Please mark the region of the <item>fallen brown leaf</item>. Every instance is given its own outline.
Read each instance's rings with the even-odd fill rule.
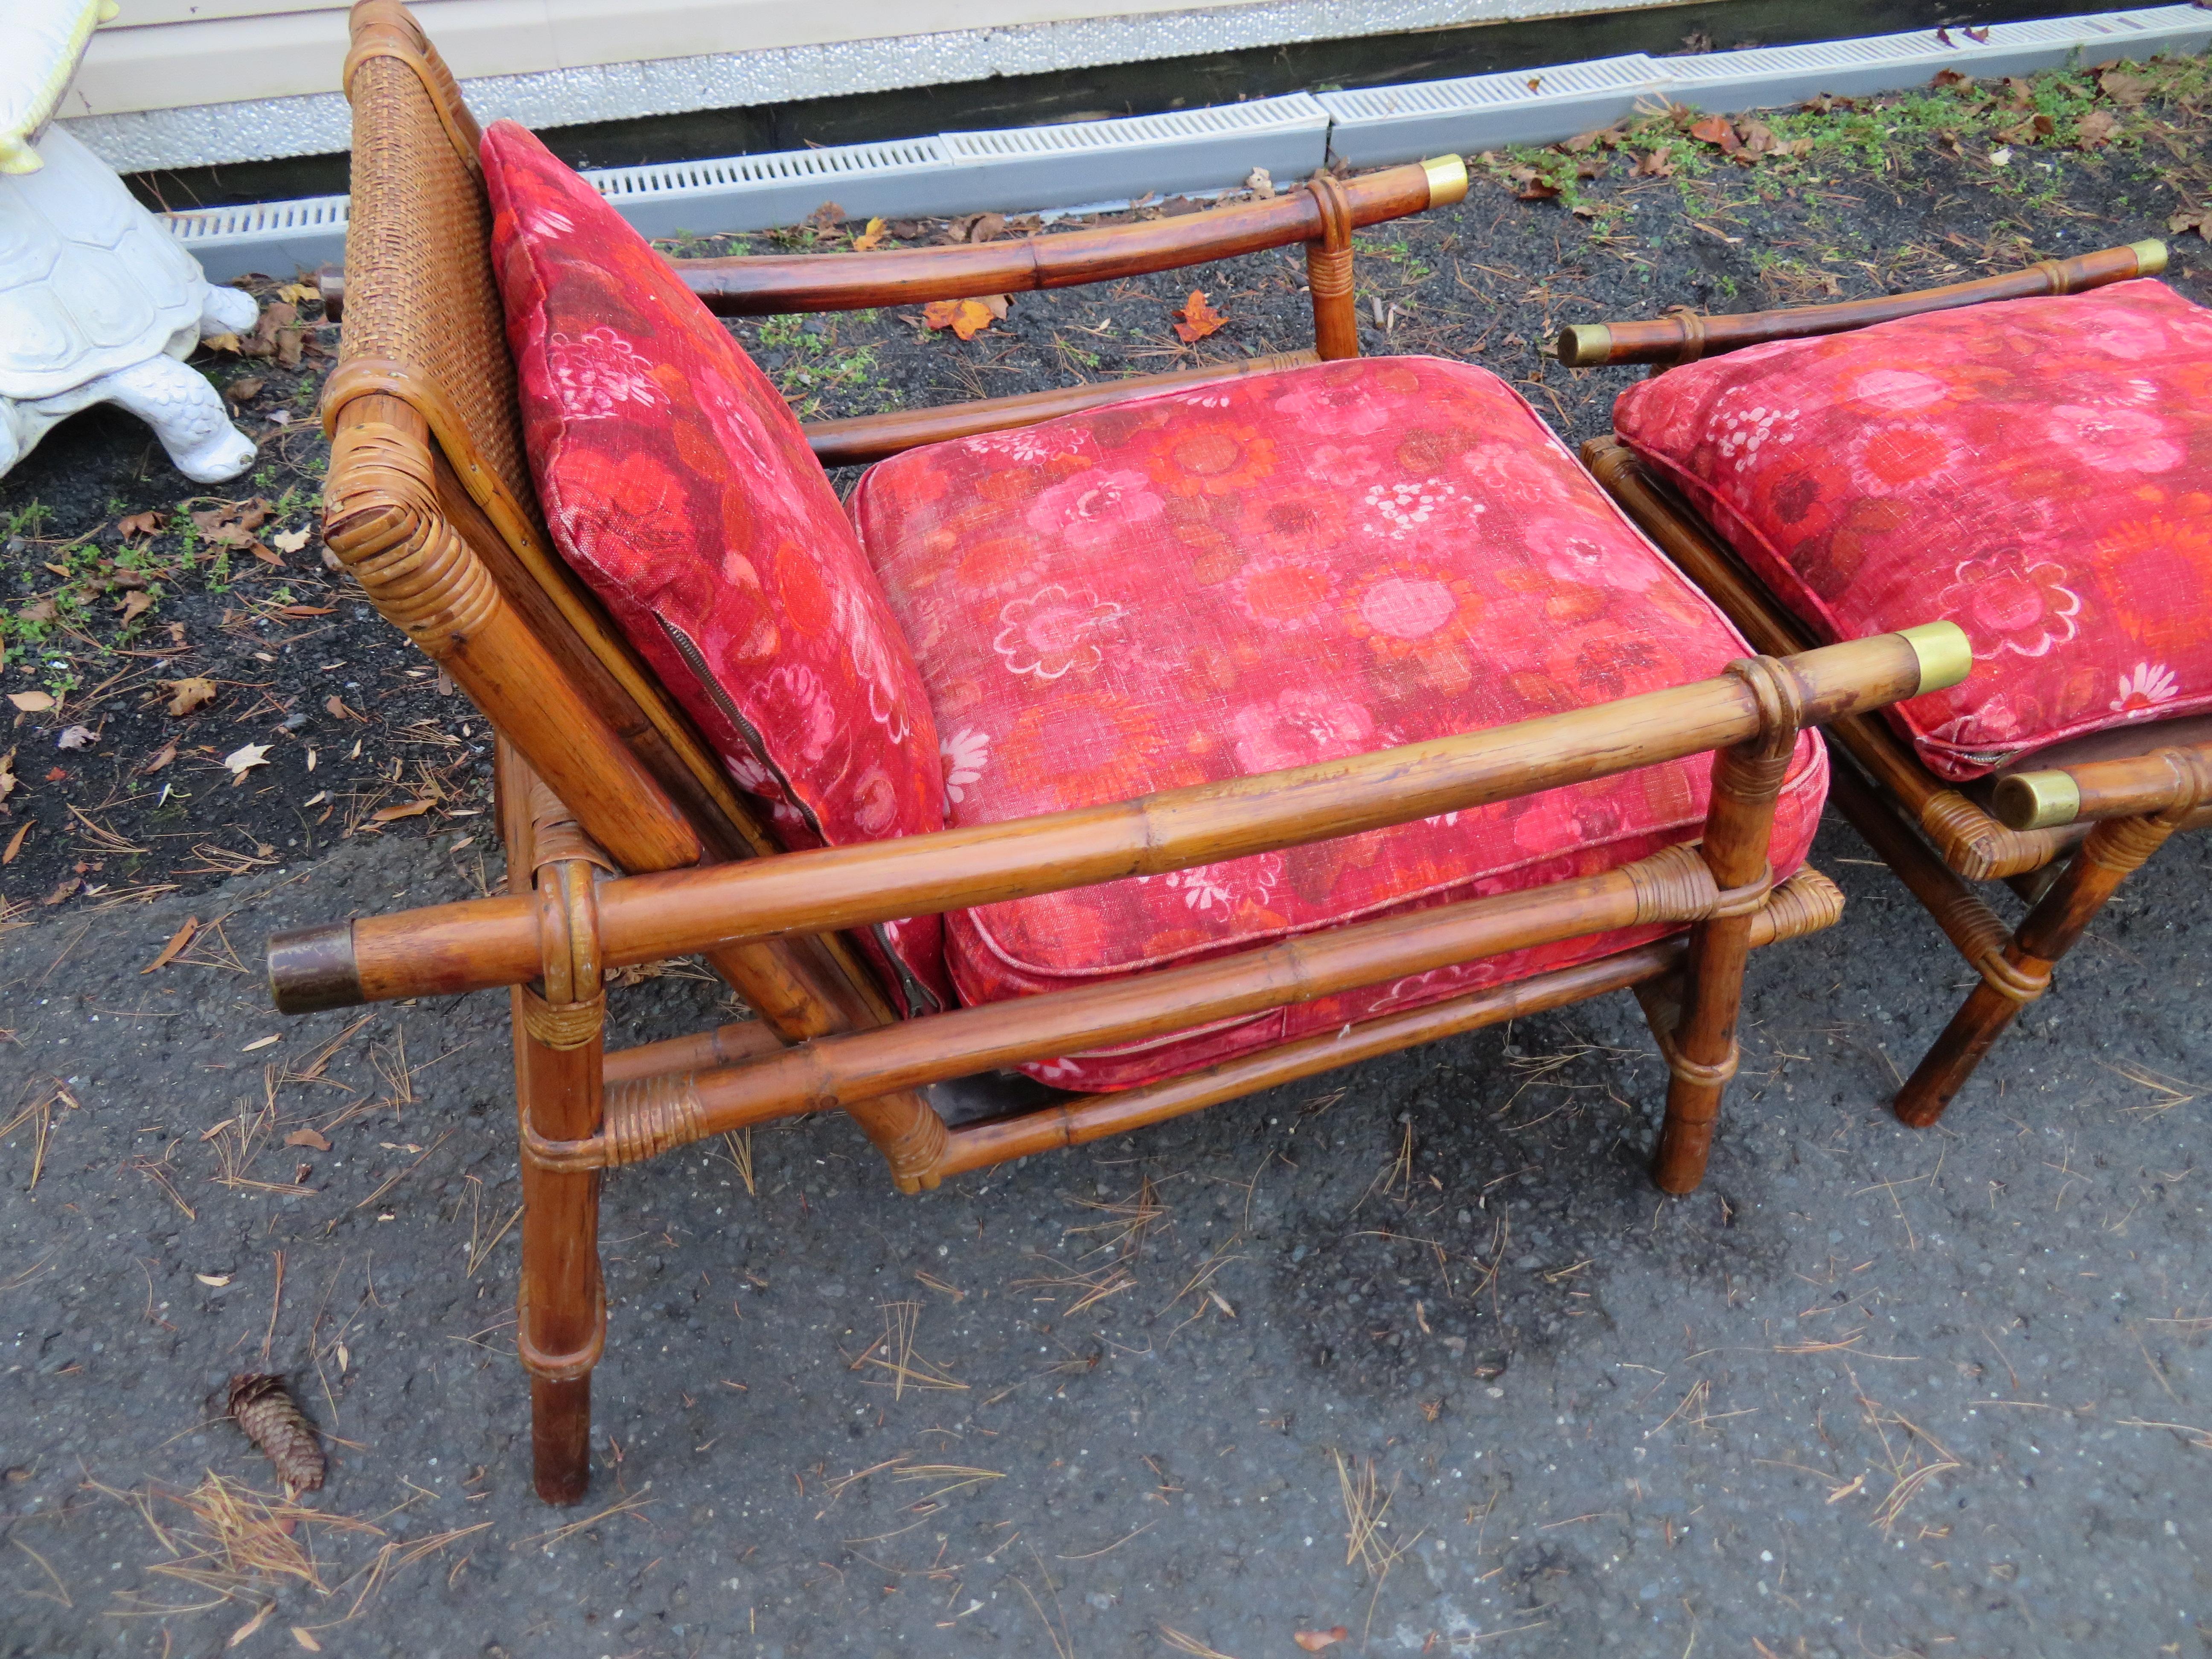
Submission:
[[[0,866],[10,865],[19,854],[27,837],[36,824],[36,819],[27,819],[15,832],[7,843],[4,851],[0,851]]]
[[[321,1652],[320,1644],[307,1628],[295,1626],[289,1627],[289,1633],[300,1646],[311,1652]]]
[[[199,924],[197,917],[190,917],[173,934],[154,961],[141,970],[142,974],[149,974],[168,965],[189,944],[198,931]]]
[[[301,551],[307,545],[313,532],[306,526],[297,530],[276,533],[268,538],[270,544],[279,551],[289,554]]]
[[[1193,290],[1181,310],[1175,314],[1182,319],[1174,325],[1175,333],[1187,344],[1212,334],[1224,325],[1228,319],[1211,307],[1203,290]]]
[[[1004,216],[996,212],[981,212],[960,217],[952,222],[947,234],[952,241],[981,244],[994,240],[1004,231],[1006,222]]]
[[[259,378],[246,377],[233,380],[224,389],[224,396],[234,405],[242,406],[258,396],[264,387],[265,382]]]
[[[161,769],[174,761],[177,751],[177,744],[170,742],[156,753],[142,769],[143,773],[149,775]]]
[[[9,700],[20,713],[40,713],[50,711],[57,706],[55,699],[48,693],[40,690],[9,693]]]
[[[2212,222],[2212,205],[2192,209],[2186,209],[2170,216],[2168,222],[2169,230],[2175,233],[2196,232],[2203,239],[2212,241],[2212,234],[2208,234],[2206,228],[2208,222]]]
[[[286,562],[280,556],[258,539],[252,539],[248,542],[246,549],[254,557],[273,567],[283,568]]]
[[[75,892],[82,884],[82,878],[74,874],[64,877],[54,890],[40,901],[42,906],[49,907],[60,903]]]
[[[382,823],[419,816],[428,811],[435,803],[434,799],[427,798],[403,804],[380,808],[371,814],[368,822],[374,823]]]
[[[1586,132],[1563,141],[1558,147],[1570,155],[1581,155],[1598,148],[1616,149],[1626,140],[1626,134],[1624,127],[1616,125],[1607,129]]]
[[[2115,104],[2124,108],[2137,107],[2150,95],[2151,85],[2147,79],[2117,68],[2105,70],[2098,77],[2099,89]]]
[[[246,744],[223,758],[222,764],[233,774],[234,787],[243,781],[248,771],[268,763],[266,757],[270,745],[263,744]]]
[[[854,238],[851,246],[855,251],[873,251],[881,246],[886,236],[886,221],[879,216],[869,218],[862,234]]]
[[[963,342],[969,341],[989,326],[994,319],[992,309],[982,301],[973,299],[933,301],[924,308],[923,319],[928,328],[937,331],[950,329]]]
[[[296,307],[289,302],[279,301],[264,305],[252,337],[240,347],[243,355],[263,357],[274,356],[283,367],[297,367],[301,350]]]
[[[2077,146],[2083,150],[2099,149],[2110,143],[2118,128],[2119,122],[2109,111],[2094,108],[2083,115],[2076,124]]]
[[[1688,136],[1705,143],[1717,146],[1725,154],[1731,155],[1742,147],[1742,142],[1733,125],[1724,116],[1712,115],[1698,121],[1688,129]]]
[[[1350,1634],[1349,1628],[1340,1626],[1327,1631],[1300,1631],[1294,1632],[1293,1639],[1300,1648],[1308,1652],[1319,1652],[1347,1639]]]
[[[319,1152],[331,1151],[332,1142],[312,1127],[304,1127],[287,1134],[284,1145],[295,1146],[306,1146]]]
[[[126,592],[119,607],[122,614],[122,620],[126,623],[136,619],[152,608],[154,601],[150,594],[140,588]]]
[[[0,756],[0,802],[4,802],[18,786],[19,782],[11,768],[16,751],[12,747],[4,756]]]
[[[149,511],[126,516],[118,520],[118,530],[125,538],[145,537],[149,538],[157,535],[162,528],[161,516],[155,512]]]
[[[170,690],[171,697],[165,711],[171,715],[181,717],[213,701],[217,693],[216,684],[210,678],[191,677],[161,683]]]

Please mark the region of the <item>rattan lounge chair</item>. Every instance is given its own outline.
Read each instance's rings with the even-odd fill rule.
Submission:
[[[555,552],[523,452],[515,364],[504,333],[479,133],[434,52],[396,0],[367,0],[354,11],[352,215],[342,360],[329,385],[325,538],[381,611],[440,663],[495,726],[507,896],[302,930],[270,942],[270,987],[286,1012],[504,988],[512,1000],[524,1195],[518,1351],[532,1380],[536,1485],[548,1501],[574,1501],[588,1482],[589,1376],[605,1340],[596,1228],[600,1174],[723,1131],[836,1107],[852,1116],[908,1193],[1009,1158],[1092,1140],[1369,1057],[1626,988],[1639,992],[1671,1071],[1656,1177],[1669,1192],[1696,1186],[1735,1053],[1734,1027],[1747,951],[1833,923],[1840,896],[1809,867],[1777,881],[1768,856],[1778,799],[1790,803],[1796,860],[1817,815],[1822,753],[1810,727],[1947,683],[1964,670],[1960,635],[1940,625],[1772,659],[1709,652],[1705,674],[1664,675],[1665,647],[1626,651],[1596,624],[1561,631],[1597,690],[1571,696],[1537,665],[1522,678],[1534,717],[1457,726],[1407,743],[1350,714],[1297,708],[1212,747],[1200,781],[1125,798],[1079,777],[1064,743],[1017,783],[1066,782],[1060,808],[883,840],[787,853],[706,731],[712,687],[673,688]],[[1367,420],[1341,377],[1362,373],[1351,305],[1350,230],[1463,189],[1458,164],[1426,163],[1165,222],[973,248],[708,262],[684,277],[725,311],[830,310],[1115,276],[1304,241],[1320,342],[1315,354],[814,428],[807,437],[823,460],[907,454],[907,482],[950,455],[982,495],[1024,479],[980,472],[993,454],[1043,475],[1050,463],[951,439],[1019,428],[1090,442],[1108,417],[1169,437],[1206,420],[1215,465],[1228,388],[1262,388],[1291,424]],[[1191,925],[1158,963],[915,1018],[916,986],[879,979],[881,929],[908,917],[1018,916],[1048,895],[1139,888]],[[1517,818],[1526,869],[1322,926],[1209,937],[1237,903],[1236,870],[1263,866],[1287,909],[1297,881],[1264,858],[1358,835],[1370,868],[1388,826],[1449,826],[1552,790]],[[1613,588],[1571,586],[1585,616],[1656,592],[1709,646],[1723,623],[1614,514],[1522,404],[1458,366],[1380,359],[1392,384],[1525,415],[1535,472],[1613,541]],[[608,969],[697,952],[757,1012],[757,1019],[609,1054],[602,1047]],[[1469,691],[1468,665],[1429,641],[1466,572],[1370,592],[1365,657],[1398,684]],[[1024,599],[978,647],[1039,709],[1102,662],[1097,648],[1023,633]],[[946,1086],[1086,1054],[1158,1074],[1135,1086],[1030,1094],[1026,1111],[946,1102]],[[1188,533],[1163,575],[1215,558],[1224,496],[1196,487],[1170,502],[1129,496],[1123,521]],[[1663,811],[1643,842],[1591,850],[1584,822],[1616,786]],[[1374,483],[1366,499],[1415,544],[1434,501]],[[1254,1044],[1255,1018],[1341,1006],[1325,1027]],[[1170,1054],[1143,1046],[1195,1027],[1227,1048]],[[1513,567],[1517,605],[1544,605],[1541,564]],[[1504,953],[1546,950],[1564,965],[1487,973]],[[1354,488],[1306,480],[1297,498],[1310,514]],[[1075,628],[1139,621],[1099,599]],[[1478,520],[1486,506],[1443,488],[1428,494]],[[1175,752],[1187,760],[1215,736],[1201,722]],[[669,400],[639,380],[635,397],[665,414]]]
[[[1916,1127],[1932,1124],[2130,874],[2175,832],[2212,824],[2212,731],[2202,665],[2169,670],[2150,652],[2090,640],[2079,596],[2051,577],[2051,625],[2032,637],[1999,638],[2005,620],[1970,616],[1982,586],[1954,578],[1970,561],[2005,558],[2020,530],[1950,474],[1942,493],[1959,502],[1940,557],[1887,601],[1913,613],[1962,619],[1976,639],[1977,669],[1960,692],[1997,697],[2025,672],[2069,675],[2069,732],[2048,744],[1999,735],[1981,752],[1939,729],[1927,750],[1887,712],[1836,722],[1832,730],[1852,763],[1837,767],[1832,798],[1926,909],[1981,980],[1894,1097],[1896,1115]],[[1864,336],[1822,349],[1826,373],[1912,362],[1947,330],[1985,319],[2027,328],[2018,311],[1955,317],[1964,307],[2042,301],[2018,349],[2034,362],[2002,395],[2027,398],[2070,331],[2069,307],[2087,322],[2086,295],[2121,283],[2180,319],[2197,356],[2212,344],[2212,321],[2146,279],[2164,271],[2167,250],[2154,241],[2039,263],[2017,273],[1868,301],[1765,313],[1569,326],[1557,343],[1559,359],[1572,367],[1645,363],[1653,377],[1743,349],[1924,319],[1922,335]],[[1678,393],[1665,417],[1673,435],[1632,447],[1616,435],[1585,443],[1582,459],[1619,502],[1763,651],[1790,653],[1825,637],[1818,597],[1778,595],[1776,574],[1807,559],[1770,549],[1756,571],[1744,550],[1760,550],[1762,531],[1740,511],[1753,488],[1735,448],[1717,491],[1709,468],[1680,465],[1694,427]],[[2184,438],[2171,441],[2130,420],[2075,446],[2101,455],[2106,471],[2050,465],[2025,481],[2063,511],[2109,496],[2142,544],[2114,554],[2112,585],[2136,588],[2168,638],[2212,640],[2212,573],[2202,499],[2160,503],[2203,480],[2203,451],[2184,453],[2190,428],[2203,428],[2201,394],[2161,400]],[[1854,415],[1869,442],[1910,421],[1924,398],[1972,416],[1976,397],[1894,378]],[[2170,367],[2179,354],[2151,335],[2100,347],[2087,379],[2135,386],[2119,402],[2139,409],[2157,383],[2128,378]],[[1734,375],[1725,394],[1800,421],[1799,398],[1774,376],[1792,372],[1806,348],[1777,348]],[[2005,880],[2030,908],[2010,928],[1968,884]],[[1952,386],[1995,385],[1990,363],[2002,355],[1984,339]],[[2054,556],[2087,559],[2087,532],[2058,541]],[[1909,496],[1892,518],[1929,508],[1927,499]]]

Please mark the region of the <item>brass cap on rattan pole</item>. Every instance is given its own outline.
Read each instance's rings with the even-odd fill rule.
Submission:
[[[1421,164],[1427,176],[1429,186],[1429,206],[1435,207],[1457,203],[1464,198],[1469,188],[1469,175],[1463,158],[1456,155],[1424,159]]]
[[[1913,626],[1897,631],[1913,648],[1920,665],[1919,696],[1961,684],[1972,672],[1973,659],[1970,639],[1956,623],[1946,621]]]
[[[1557,339],[1556,354],[1562,365],[1578,368],[1602,366],[1609,362],[1613,339],[1609,328],[1603,323],[1571,325],[1564,327]]]
[[[1994,815],[2008,828],[2020,831],[2059,827],[2075,822],[2081,805],[2080,791],[2074,779],[2063,770],[2050,770],[2012,775],[1998,780],[1993,793]]]
[[[2136,258],[2138,276],[2153,276],[2161,274],[2167,269],[2168,250],[2165,242],[2155,240],[2146,240],[2127,245]]]

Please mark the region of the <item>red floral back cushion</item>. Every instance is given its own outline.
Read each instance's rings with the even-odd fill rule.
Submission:
[[[769,804],[777,833],[788,848],[872,841],[943,828],[943,786],[934,722],[911,654],[828,481],[777,391],[664,262],[594,191],[515,122],[499,121],[485,133],[481,151],[494,215],[492,249],[517,370],[529,459],[553,539],[713,743],[736,782]],[[938,918],[890,924],[881,937],[907,971],[890,977],[911,1012],[948,1000]]]
[[[2133,281],[2085,295],[1990,304],[1893,321],[1845,335],[1761,346],[1670,371],[1622,393],[1613,416],[1621,439],[1685,492],[1790,610],[1826,639],[1848,639],[1937,618],[1956,621],[1973,641],[1975,672],[1960,685],[1907,702],[1891,712],[1930,769],[1948,779],[1975,778],[2049,743],[2125,723],[2212,708],[2212,316],[2156,282]]]

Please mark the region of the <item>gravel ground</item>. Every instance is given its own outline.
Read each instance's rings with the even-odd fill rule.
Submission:
[[[51,686],[62,708],[16,719],[13,825],[34,819],[0,908],[0,1654],[577,1655],[1289,1653],[1342,1626],[1346,1652],[2032,1655],[2197,1652],[2212,1607],[2200,1579],[2209,1233],[2191,1151],[2212,1066],[2203,981],[2185,950],[2212,892],[2201,839],[2144,871],[1937,1131],[1899,1128],[1882,1103],[1959,995],[1966,971],[1847,829],[1831,823],[1814,855],[1850,894],[1844,926],[1753,963],[1742,1071],[1705,1190],[1664,1201],[1643,1174],[1663,1074],[1625,996],[1376,1063],[1134,1136],[897,1198],[856,1132],[829,1121],[702,1147],[609,1180],[605,1213],[611,1324],[592,1498],[574,1512],[536,1503],[511,1314],[516,1199],[503,1002],[491,996],[280,1022],[258,981],[259,939],[276,927],[475,894],[500,878],[467,749],[482,736],[300,550],[218,568],[128,422],[78,421],[2,485],[17,607],[56,599],[53,618],[10,630],[3,691]],[[1532,350],[1558,324],[1686,301],[1726,309],[1924,283],[2157,233],[2205,191],[2194,67],[2158,96],[2047,77],[2048,143],[2002,138],[2027,107],[1987,88],[1833,118],[1814,152],[1739,169],[1680,135],[1489,163],[1468,204],[1363,238],[1371,346],[1488,362],[1577,438],[1599,429],[1620,375],[1567,376]],[[1233,319],[1205,349],[1297,343],[1295,263],[1271,254],[1189,277],[1033,298],[964,347],[901,314],[747,331],[795,401],[824,415],[1169,365],[1169,310],[1198,284]],[[332,1455],[328,1486],[289,1508],[219,1404],[223,1380],[248,1369],[285,1373]],[[624,1042],[726,1016],[715,988],[680,970],[612,993]],[[110,672],[214,677],[217,700],[184,717],[97,689]],[[172,740],[210,822],[167,823],[146,758]],[[319,471],[314,437],[266,419],[282,464],[271,503]],[[340,813],[306,818],[307,748],[346,760]],[[324,661],[370,665],[338,714],[320,702]],[[164,569],[155,610],[108,622],[149,561]],[[2087,112],[2118,112],[2119,138],[2088,155],[2069,146]],[[234,792],[216,763],[249,738],[272,749]],[[317,370],[310,353],[295,380],[246,366],[289,410]],[[2203,244],[2177,238],[2176,283],[2202,298]],[[117,657],[163,650],[176,620],[200,659]],[[67,720],[98,728],[94,748],[55,752]],[[1639,154],[1674,157],[1678,177],[1630,174]],[[375,831],[373,802],[429,805]],[[147,972],[189,918],[190,945]]]

